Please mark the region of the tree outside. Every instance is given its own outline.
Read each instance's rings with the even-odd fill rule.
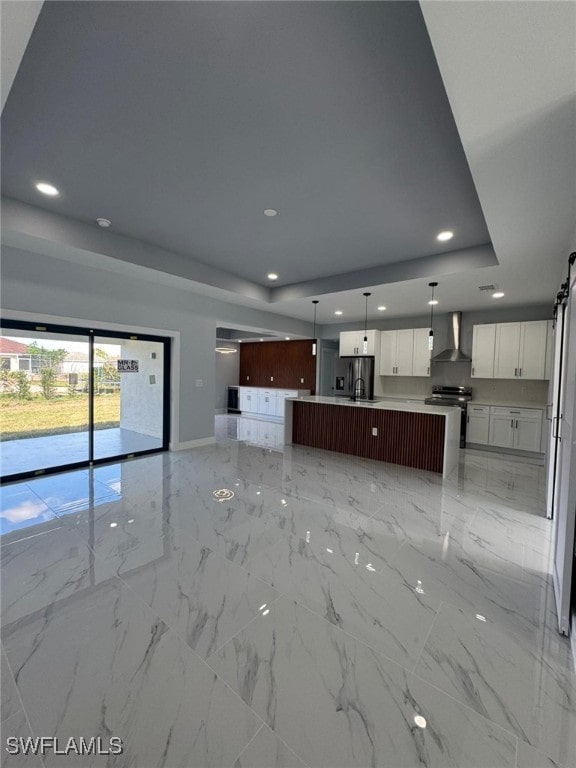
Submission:
[[[63,373],[63,365],[70,352],[63,348],[50,350],[35,341],[25,347],[30,359],[29,370],[0,370],[0,440],[11,440],[88,430],[88,377],[86,355],[82,357],[84,369],[74,373]],[[120,423],[120,378],[115,357],[102,349],[95,347],[94,386],[94,423],[96,429],[117,428]]]

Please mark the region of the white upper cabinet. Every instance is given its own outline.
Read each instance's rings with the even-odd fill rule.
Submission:
[[[495,346],[496,324],[488,324],[486,325],[474,325],[473,330],[472,361],[471,376],[478,378],[494,378],[494,360]]]
[[[340,332],[340,340],[339,353],[340,357],[347,356],[374,356],[376,355],[380,332],[376,330],[369,330],[366,333],[362,331]],[[365,334],[367,338],[367,350],[364,352],[364,338]]]
[[[547,368],[547,347],[550,323],[546,320],[536,321],[475,325],[473,331],[472,365],[471,374],[473,378],[488,378],[511,379],[518,378],[536,380],[545,380],[549,375]]]
[[[497,325],[496,334],[496,342],[494,364],[494,378],[512,379],[518,376],[518,361],[520,345],[521,327],[522,323],[506,323]]]
[[[546,344],[548,332],[548,320],[526,322],[498,324],[496,332],[496,342],[494,364],[494,378],[502,378],[506,379],[519,378],[535,380],[543,380],[546,375]]]
[[[518,374],[520,378],[536,380],[541,380],[547,378],[546,363],[546,348],[548,332],[548,321],[522,322],[520,342]]]
[[[404,330],[382,331],[380,335],[380,375],[390,375],[413,376],[414,333],[413,329],[402,329]]]
[[[380,375],[394,375],[396,364],[397,331],[382,331],[380,338]]]
[[[413,330],[413,353],[412,376],[430,376],[430,365],[431,353],[429,349],[429,328],[419,328]]]

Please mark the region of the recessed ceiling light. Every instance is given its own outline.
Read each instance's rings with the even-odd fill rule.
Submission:
[[[60,193],[58,189],[54,186],[46,182],[37,182],[35,185],[36,189],[42,193],[48,196],[58,196]]]
[[[437,240],[444,242],[449,240],[453,238],[454,233],[451,231],[448,230],[440,232],[437,236]]]
[[[104,218],[100,217],[96,219],[97,224],[101,227],[104,228],[109,228],[112,224],[111,220]]]
[[[377,309],[379,311],[384,311],[386,310],[386,306],[378,306]]]
[[[262,342],[265,340],[262,338],[260,338],[259,341]]]
[[[426,728],[427,724],[427,723],[426,719],[422,716],[421,715],[417,715],[414,717],[414,721],[417,726],[421,728]]]
[[[265,216],[272,217],[276,216],[279,212],[275,209],[269,208],[263,210],[263,212]]]
[[[290,337],[286,336],[288,337],[285,337],[285,340],[290,340]]]
[[[337,315],[341,315],[344,313],[340,310],[336,310],[334,314]]]
[[[268,279],[274,281],[278,279],[278,274],[276,273],[272,272],[267,274]]]
[[[493,299],[494,298],[497,299],[501,298],[505,296],[504,292],[499,291],[492,294]]]
[[[438,304],[438,300],[431,300],[427,302],[429,305],[436,306]]]

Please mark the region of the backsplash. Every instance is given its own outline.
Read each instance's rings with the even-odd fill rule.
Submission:
[[[548,381],[540,381],[497,379],[477,379],[470,376],[471,363],[433,363],[431,377],[405,377],[376,375],[375,380],[374,397],[394,395],[408,396],[429,395],[434,385],[464,386],[473,388],[473,400],[481,400],[525,403],[546,404],[548,395]]]

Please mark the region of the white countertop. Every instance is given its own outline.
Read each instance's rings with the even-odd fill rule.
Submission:
[[[493,406],[515,408],[522,408],[545,409],[547,404],[543,403],[514,401],[508,401],[492,400],[484,398],[482,399],[474,399],[468,402],[472,406],[476,405]]]
[[[392,400],[398,402],[403,402],[410,400],[414,400],[423,402],[431,395],[424,395],[420,394],[412,395],[397,395],[383,394],[381,395],[376,395],[376,399],[381,400]]]
[[[408,403],[402,400],[386,400],[372,402],[360,401],[353,401],[347,398],[326,396],[306,396],[298,398],[291,398],[287,401],[337,405],[345,407],[368,408],[372,409],[395,410],[418,413],[428,413],[449,416],[455,414],[455,409],[451,407],[436,406],[417,403]]]

